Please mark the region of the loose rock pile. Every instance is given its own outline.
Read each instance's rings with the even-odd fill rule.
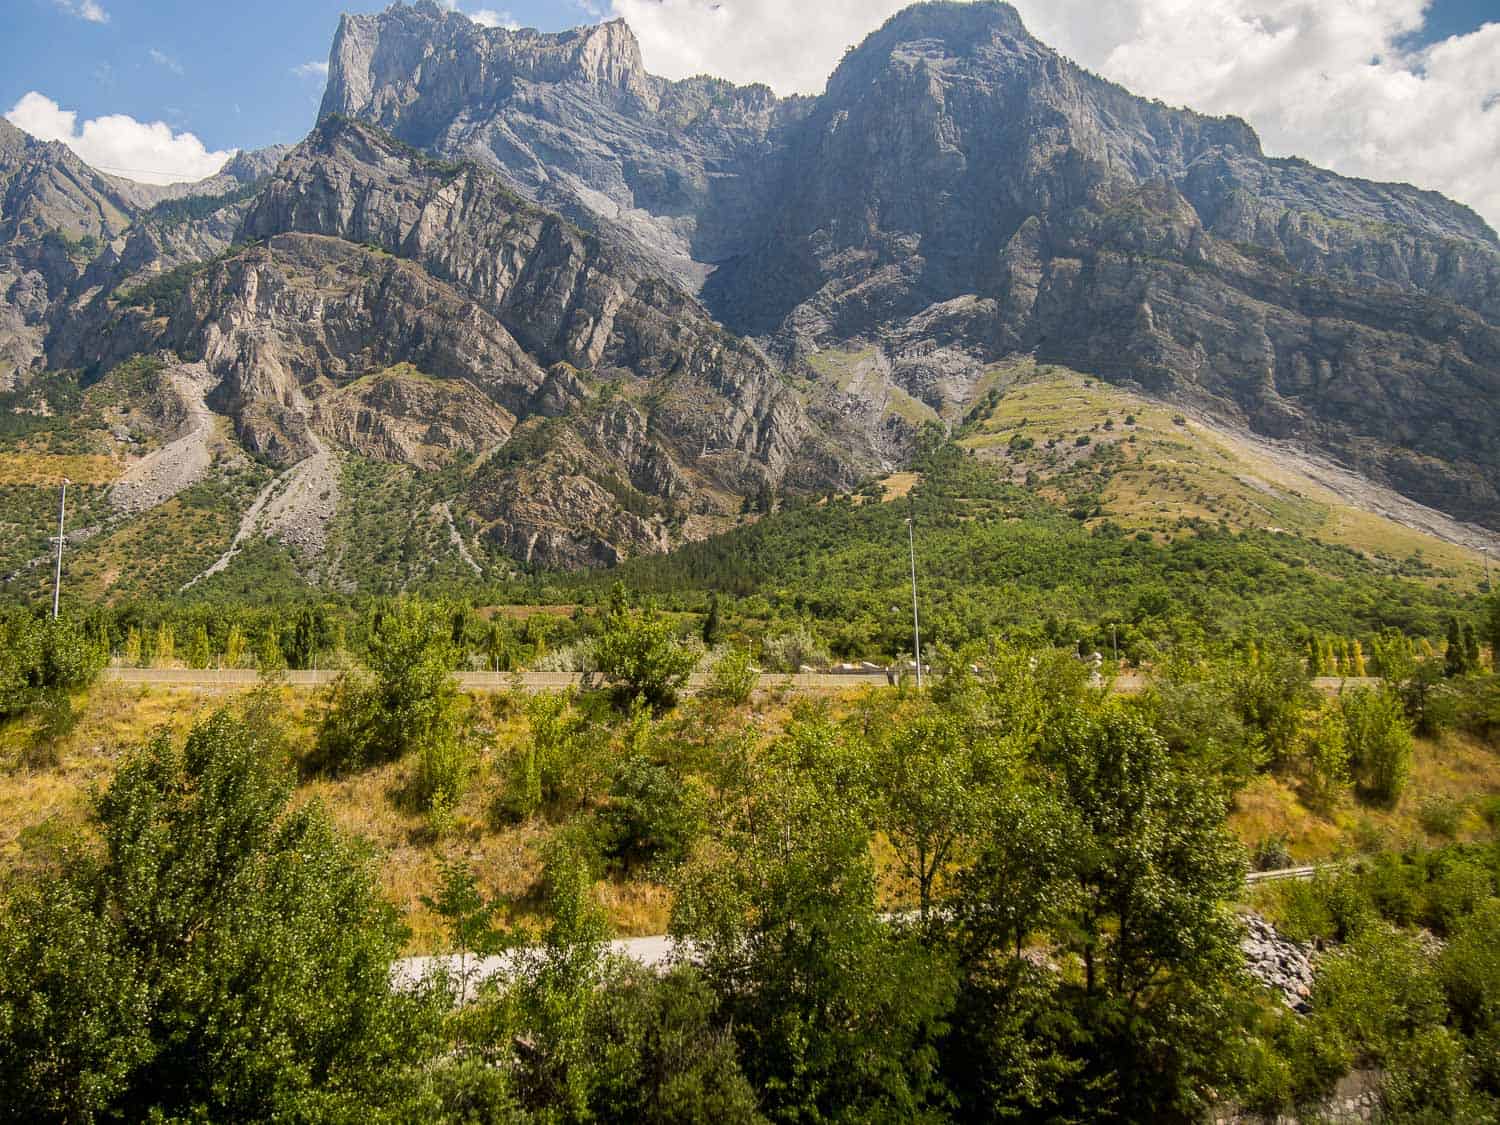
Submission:
[[[1306,1013],[1314,977],[1314,947],[1282,937],[1268,921],[1251,913],[1245,917],[1246,933],[1241,942],[1248,970],[1253,977],[1280,993],[1289,1007],[1300,1013]]]

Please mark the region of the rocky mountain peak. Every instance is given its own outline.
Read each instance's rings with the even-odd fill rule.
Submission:
[[[274,145],[256,150],[240,150],[221,170],[219,175],[229,177],[242,184],[252,184],[273,172],[278,164],[293,148],[289,145]]]
[[[426,0],[413,7],[399,3],[377,14],[343,16],[331,51],[329,80],[319,117],[337,114],[370,120],[413,144],[431,145],[456,108],[493,108],[511,97],[519,87],[537,84],[581,84],[608,101],[653,101],[653,93],[634,34],[622,20],[551,34],[528,29],[484,28],[458,13]]]
[[[1031,35],[1018,13],[1011,5],[1000,0],[934,0],[913,5],[898,12],[847,54],[834,76],[835,83],[846,72],[857,70],[873,61],[880,65],[895,52],[902,52],[917,44],[928,44],[933,54],[952,58],[973,56],[977,51],[998,49],[1018,54],[1053,53]]]

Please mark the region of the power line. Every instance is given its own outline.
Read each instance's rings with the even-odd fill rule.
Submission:
[[[129,175],[145,175],[179,177],[185,174],[180,171],[176,171],[145,169],[132,169],[93,163],[78,157],[86,164],[97,171],[116,174]],[[206,176],[198,177],[198,180],[212,178],[222,172],[223,164],[219,170]],[[199,181],[178,179],[172,182],[179,183],[193,183]],[[150,185],[154,186],[169,186],[167,185]]]

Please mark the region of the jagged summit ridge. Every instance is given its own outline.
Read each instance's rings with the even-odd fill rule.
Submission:
[[[514,92],[517,83],[585,83],[613,97],[648,99],[651,92],[636,37],[622,20],[551,34],[525,29],[487,28],[427,0],[412,6],[398,3],[380,14],[342,16],[330,57],[330,75],[319,117],[334,115],[359,117],[396,132],[415,144],[428,139],[412,133],[415,122],[430,121],[435,128],[456,99],[469,108],[492,107]]]

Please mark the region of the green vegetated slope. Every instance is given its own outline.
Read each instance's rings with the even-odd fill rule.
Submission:
[[[1435,637],[1456,596],[1483,576],[1480,555],[1360,509],[1310,476],[1306,467],[1136,395],[1061,369],[1020,363],[990,372],[947,447],[927,423],[921,464],[853,497],[781,495],[770,518],[618,569],[626,583],[694,605],[708,589],[765,597],[775,616],[788,610],[839,625],[834,651],[863,657],[896,652],[903,627],[890,609],[906,601],[905,518],[915,513],[925,614],[933,637],[953,644],[999,628],[1074,632],[1168,617],[1192,618],[1210,632],[1308,627],[1351,635],[1387,624]],[[60,374],[11,404],[0,440],[0,519],[8,531],[0,562],[14,597],[45,601],[51,576],[45,562],[60,477],[74,480],[68,527],[92,533],[69,544],[64,587],[79,599],[115,603],[172,595],[227,551],[246,510],[277,473],[225,440],[210,440],[214,466],[206,479],[157,507],[133,515],[113,509],[107,489],[132,464],[176,434],[172,412],[162,408],[161,363],[144,359],[123,365],[91,387]],[[617,576],[526,573],[474,530],[467,496],[494,458],[460,453],[427,470],[342,453],[337,454],[338,508],[318,556],[252,534],[224,572],[194,587],[192,598],[271,600],[318,591],[355,597],[424,589],[466,590],[472,601],[552,600],[598,593]],[[858,368],[858,353],[825,361]],[[472,566],[453,541],[460,532]]]
[[[910,591],[907,518],[915,519],[920,594],[928,637],[949,646],[994,633],[1072,643],[1086,638],[1102,648],[1114,624],[1121,644],[1142,655],[1150,644],[1173,637],[1231,637],[1253,630],[1299,635],[1311,629],[1358,636],[1391,625],[1411,634],[1435,636],[1463,599],[1459,576],[1422,580],[1402,576],[1409,564],[1282,531],[1234,529],[1205,518],[1185,517],[1158,532],[1128,529],[1094,502],[1072,512],[1037,493],[1059,485],[1048,481],[1029,491],[979,453],[934,439],[919,460],[917,481],[905,500],[879,503],[882,487],[872,484],[862,496],[786,502],[779,512],[754,524],[658,558],[633,560],[610,575],[570,580],[586,589],[620,577],[630,587],[667,596],[693,589],[715,589],[748,597],[745,609],[820,621],[836,653],[855,657],[908,648]]]
[[[1206,520],[1240,530],[1278,530],[1356,549],[1385,566],[1413,576],[1476,581],[1484,570],[1481,553],[1419,529],[1422,521],[1471,542],[1475,533],[1365,483],[1335,466],[1186,414],[1175,407],[1064,368],[1022,360],[994,369],[976,391],[976,401],[957,433],[960,442],[1023,483],[1077,511],[1163,536],[1176,532],[1185,520]],[[1401,508],[1414,527],[1378,512]]]

